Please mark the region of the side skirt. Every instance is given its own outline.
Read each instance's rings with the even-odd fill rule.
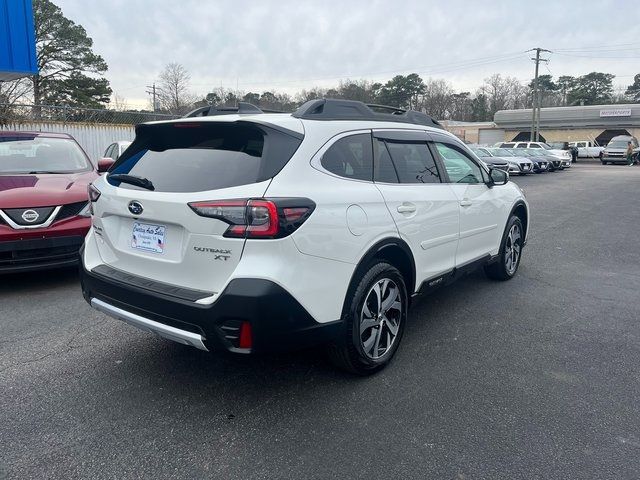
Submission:
[[[423,281],[417,292],[412,295],[412,297],[431,293],[444,285],[448,285],[454,282],[458,279],[475,271],[482,266],[494,263],[499,259],[499,255],[492,256],[488,254],[477,259],[456,267],[449,271],[430,278]]]

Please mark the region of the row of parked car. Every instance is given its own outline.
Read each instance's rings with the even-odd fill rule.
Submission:
[[[471,146],[472,151],[488,166],[506,171],[511,174],[524,175],[534,173],[555,172],[572,166],[572,160],[569,151],[558,149],[554,149],[544,142],[501,142],[492,147]]]

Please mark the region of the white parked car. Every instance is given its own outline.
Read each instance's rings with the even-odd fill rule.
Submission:
[[[577,141],[575,142],[569,142],[569,147],[576,147],[578,150],[578,158],[599,158],[605,147],[599,146],[596,142],[588,141]]]
[[[206,107],[188,118],[137,125],[135,140],[108,173],[89,187],[94,220],[82,253],[82,291],[92,307],[142,329],[200,349],[252,353],[327,343],[331,358],[342,368],[361,374],[375,373],[391,360],[401,341],[412,297],[449,282],[476,267],[483,266],[490,279],[507,280],[516,275],[529,228],[529,207],[521,189],[503,171],[488,168],[460,141],[425,114],[395,109],[383,114],[359,102],[326,99],[309,101],[292,114],[265,114],[252,105],[240,103],[235,112]]]
[[[499,155],[498,150],[509,151],[505,149],[496,149],[488,147],[478,147],[471,150],[484,162],[489,166],[491,162],[498,162],[501,164],[497,168],[505,169],[501,166],[506,164],[506,170],[511,174],[525,175],[534,172],[534,163],[529,159],[525,157],[518,157],[514,155],[506,154]]]
[[[105,158],[110,158],[114,160],[114,161],[118,159],[128,147],[132,142],[128,141],[118,141],[111,144],[107,147],[103,156]]]
[[[546,154],[550,155],[562,160],[561,164],[563,168],[571,167],[571,156],[569,151],[560,149],[554,149],[544,142],[504,142],[499,146],[502,148],[521,148],[544,149]]]

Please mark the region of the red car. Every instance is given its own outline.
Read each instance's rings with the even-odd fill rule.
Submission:
[[[0,273],[19,272],[45,268],[73,265],[77,262],[79,250],[91,224],[87,187],[102,171],[106,171],[114,161],[102,158],[95,166],[77,142],[69,135],[56,133],[0,131]]]

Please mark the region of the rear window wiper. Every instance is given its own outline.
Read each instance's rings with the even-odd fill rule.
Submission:
[[[126,183],[140,187],[149,190],[155,190],[154,186],[152,182],[146,178],[136,176],[127,174],[119,174],[109,174],[108,178],[122,183]]]

